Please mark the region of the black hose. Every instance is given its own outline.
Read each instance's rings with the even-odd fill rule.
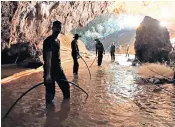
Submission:
[[[20,99],[29,92],[33,89],[45,83],[43,82],[40,83],[32,87],[22,94],[13,104],[7,112],[2,119],[4,120],[13,108]]]
[[[72,84],[84,92],[87,96],[88,97],[89,96],[87,92],[77,85],[73,82],[61,79],[60,81],[62,81],[67,82]]]
[[[24,96],[33,89],[45,83],[43,82],[40,83],[32,87],[22,94],[13,104],[9,109],[2,119],[3,120],[7,117],[10,112],[20,99],[22,99],[23,95]],[[73,82],[61,79],[60,80],[60,81],[67,82],[72,84],[84,92],[87,96],[88,99],[88,93],[80,87],[74,83]]]
[[[90,68],[93,64],[95,61],[97,57],[98,56],[96,56],[93,61],[89,67]]]
[[[86,62],[82,57],[81,55],[80,57],[84,62],[88,70],[90,77],[91,80],[91,73],[89,68]]]

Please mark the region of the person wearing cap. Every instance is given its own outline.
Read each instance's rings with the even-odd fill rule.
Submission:
[[[81,35],[75,34],[73,38],[75,39],[71,42],[72,54],[71,52],[74,64],[73,67],[73,72],[74,76],[77,76],[78,74],[79,65],[78,61],[79,55],[80,57],[79,50],[77,42],[78,44],[78,38],[82,36],[79,36]]]
[[[113,42],[110,48],[111,60],[111,61],[115,61],[115,47],[114,42]]]
[[[46,102],[47,104],[52,103],[53,98],[54,100],[55,92],[55,81],[57,82],[63,94],[65,100],[70,98],[70,87],[68,83],[66,82],[60,81],[63,80],[67,80],[67,79],[62,69],[60,59],[60,40],[57,38],[59,34],[61,31],[61,22],[59,21],[54,21],[53,23],[52,30],[52,34],[45,39],[43,43],[43,56],[44,64],[43,66],[44,70],[44,74],[43,79],[44,77],[44,83],[46,90]]]
[[[95,39],[96,43],[97,41],[96,46],[96,57],[98,53],[98,66],[101,66],[102,61],[103,57],[103,54],[105,54],[104,46],[103,45],[99,40],[100,39]]]

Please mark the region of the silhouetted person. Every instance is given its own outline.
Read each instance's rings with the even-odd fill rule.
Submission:
[[[52,35],[51,35],[44,40],[43,47],[43,51],[44,69],[44,83],[46,90],[46,103],[52,103],[53,98],[54,100],[55,92],[55,81],[57,82],[59,86],[62,91],[65,100],[66,99],[70,98],[70,87],[68,83],[59,80],[62,80],[60,79],[67,80],[65,75],[62,69],[60,59],[60,43],[59,39],[57,39],[58,36],[61,31],[61,22],[59,21],[55,21],[53,22],[52,31]]]
[[[72,54],[74,64],[73,67],[73,73],[74,75],[78,75],[78,71],[79,67],[78,59],[80,55],[79,52],[78,43],[77,45],[78,41],[77,41],[79,37],[82,37],[77,34],[74,35],[74,40],[71,42]]]
[[[126,53],[126,58],[128,56],[129,58],[129,51],[130,45],[128,43]]]
[[[98,53],[98,66],[101,66],[103,55],[104,53],[105,55],[105,51],[103,45],[99,40],[100,39],[95,39],[96,43],[97,41],[96,46],[96,57]]]
[[[114,42],[113,42],[110,48],[111,60],[111,61],[115,61],[115,47]]]

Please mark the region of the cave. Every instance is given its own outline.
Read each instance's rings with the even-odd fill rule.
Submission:
[[[160,21],[160,28],[166,27],[169,33],[169,42],[172,42],[174,37],[174,19],[172,15],[174,11],[173,7],[171,2],[159,2],[155,3],[143,2],[139,2],[136,4],[133,2],[76,2],[72,3],[70,2],[39,2],[21,2],[13,3],[12,1],[8,8],[5,8],[8,2],[3,2],[1,7],[5,10],[2,15],[2,20],[5,24],[6,19],[11,22],[10,27],[10,32],[5,29],[7,25],[3,25],[1,32],[3,36],[1,45],[2,45],[1,51],[2,55],[2,64],[13,63],[17,59],[17,55],[12,53],[10,57],[8,52],[10,47],[15,47],[14,44],[19,43],[29,42],[33,44],[42,52],[42,44],[44,39],[48,36],[51,31],[51,24],[55,19],[59,19],[62,23],[62,34],[60,38],[61,41],[64,41],[63,45],[65,47],[70,45],[72,35],[77,33],[83,36],[80,39],[85,46],[87,50],[91,51],[95,51],[95,44],[94,39],[99,38],[104,45],[106,51],[109,51],[109,47],[113,41],[118,49],[121,44],[123,50],[122,53],[126,53],[126,45],[131,43],[131,54],[135,54],[140,61],[145,62],[163,62],[158,58],[154,57],[153,59],[147,58],[143,60],[144,54],[140,52],[138,47],[136,46],[135,42],[138,42],[137,29],[143,20],[145,16],[148,16],[159,21]],[[169,60],[167,58],[168,52],[163,54],[165,60]],[[159,56],[157,52],[152,52],[151,56],[152,55]],[[10,61],[3,59],[9,57]],[[12,10],[8,9],[12,6],[14,9]],[[9,13],[11,17],[7,18],[7,17]],[[166,50],[170,50],[171,44],[170,47]],[[63,12],[62,10],[69,10]],[[156,16],[158,12],[160,15]],[[12,14],[14,15],[12,19]],[[25,60],[23,59],[18,61]],[[148,12],[147,10],[151,10]],[[26,59],[28,55],[27,53]]]
[[[175,78],[174,70],[170,65],[161,63],[169,60],[168,55],[175,43],[175,20],[174,16],[175,12],[175,2],[163,1],[125,1],[120,0],[116,1],[19,1],[15,2],[11,1],[5,1],[1,2],[2,17],[1,30],[1,103],[2,127],[27,127],[31,126],[58,127],[106,126],[123,127],[148,127],[152,126],[156,127],[175,126],[175,87],[173,83]],[[43,40],[51,34],[52,30],[52,24],[55,20],[59,20],[62,24],[62,30],[58,37],[60,41],[60,55],[56,54],[55,59],[46,60],[43,67],[43,55],[42,57]],[[98,39],[102,42],[106,51],[101,66],[98,65],[99,57],[95,53],[95,39]],[[78,44],[81,56],[73,60],[71,53],[71,43],[75,34],[81,35],[78,41]],[[115,61],[110,58],[109,48],[114,41],[116,48]],[[78,60],[79,66],[78,73],[74,73],[75,67],[73,67]],[[130,46],[129,56],[125,55],[128,43]],[[57,52],[59,48],[55,47],[53,53]],[[175,58],[175,51],[170,55]],[[47,103],[48,98],[53,103]],[[137,61],[141,61],[139,66]],[[60,59],[56,59],[58,55]]]

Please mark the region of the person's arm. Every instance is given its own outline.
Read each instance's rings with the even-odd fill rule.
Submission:
[[[60,53],[60,41],[61,40],[57,39],[56,44],[56,48],[57,52],[56,50],[57,56],[57,58],[58,64],[61,64]]]
[[[97,55],[97,49],[98,51],[97,47],[97,43],[96,46],[96,57]]]
[[[48,43],[48,40],[46,40],[45,42],[44,40],[43,48],[43,52],[44,66],[45,75],[46,81],[50,80],[51,78],[51,62],[52,54],[51,47]]]
[[[80,56],[79,50],[77,42],[76,41],[75,47],[76,45],[76,51],[79,56]]]

